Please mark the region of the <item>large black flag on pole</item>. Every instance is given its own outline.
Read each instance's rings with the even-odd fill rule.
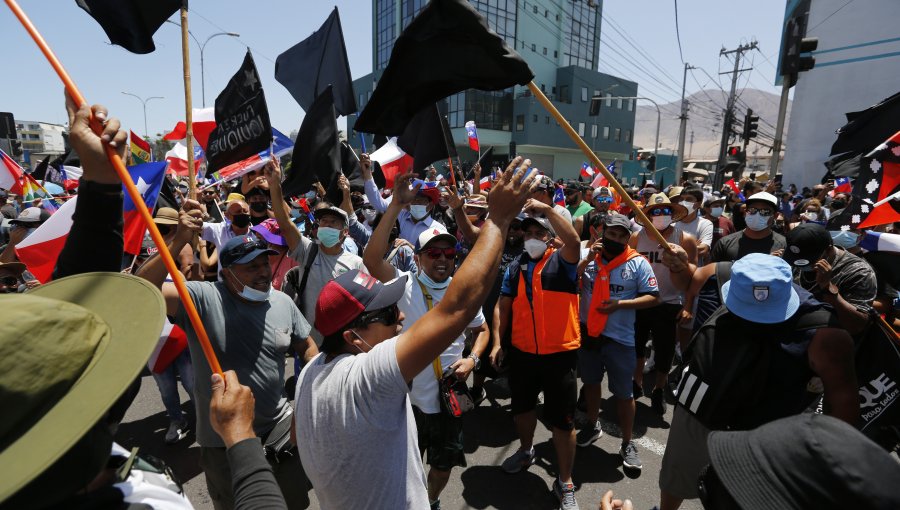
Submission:
[[[298,195],[309,191],[315,181],[319,181],[326,190],[327,199],[335,204],[340,203],[342,196],[337,184],[341,169],[341,151],[331,86],[321,93],[309,108],[301,124],[293,152],[291,166],[282,184],[282,189],[285,196]]]
[[[143,54],[154,52],[155,47],[152,37],[162,24],[183,5],[187,6],[187,0],[76,0],[77,5],[84,10],[99,23],[113,44],[119,45],[132,53]]]
[[[453,94],[470,88],[491,91],[529,83],[535,76],[527,64],[501,37],[489,28],[484,18],[465,0],[432,0],[408,26],[395,42],[390,60],[371,98],[361,113],[354,127],[356,131],[391,136],[399,135],[414,116],[425,107]]]
[[[436,161],[458,156],[452,140],[448,143],[447,136],[449,129],[445,127],[446,119],[440,115],[437,104],[430,104],[416,114],[408,124],[402,135],[397,140],[397,145],[407,154],[414,157],[413,172],[419,172]]]
[[[352,80],[338,10],[336,6],[331,14],[322,26],[309,37],[279,55],[275,65],[275,79],[285,87],[304,110],[308,112],[315,99],[331,84],[335,108],[338,114],[347,115],[358,111],[352,86]]]
[[[216,99],[215,104],[215,112],[216,126],[209,136],[206,153],[208,163],[207,172],[211,173],[230,164],[243,160],[269,148],[272,143],[272,129],[261,83],[249,48],[239,69]]]

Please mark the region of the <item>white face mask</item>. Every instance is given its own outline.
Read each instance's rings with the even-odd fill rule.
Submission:
[[[536,239],[529,239],[524,242],[524,249],[532,259],[538,259],[543,256],[547,249],[547,244],[543,241]]]
[[[264,292],[245,285],[229,268],[229,271],[238,283],[242,285],[242,290],[240,294],[241,297],[249,301],[258,302],[264,302],[272,295],[272,288],[270,284],[268,290]]]
[[[667,228],[671,225],[672,221],[672,216],[653,216],[651,220],[654,227],[658,230],[663,230]]]
[[[806,219],[812,221],[814,221],[818,219],[818,213],[814,212],[804,212],[801,216]]]
[[[361,342],[367,346],[370,351],[374,348],[364,340],[359,334],[352,330],[349,331],[358,338]],[[354,345],[360,352],[361,353],[365,353],[368,351],[364,351],[358,346]]]
[[[697,210],[697,202],[694,202],[682,201],[682,205],[688,210],[688,215],[692,214],[693,213]]]
[[[410,205],[410,212],[413,217],[417,220],[422,220],[427,216],[428,212],[426,205]]]
[[[721,216],[725,208],[721,207],[714,207],[710,209],[710,215],[717,218]]]
[[[749,214],[745,216],[745,222],[748,228],[752,230],[757,232],[765,230],[768,226],[768,218],[757,214]]]
[[[362,214],[367,223],[371,224],[377,216],[377,212],[373,209],[363,209]]]

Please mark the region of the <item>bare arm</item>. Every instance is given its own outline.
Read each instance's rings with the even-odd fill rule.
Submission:
[[[571,222],[554,210],[553,207],[533,199],[529,199],[526,203],[525,208],[526,212],[530,212],[542,214],[548,219],[556,234],[556,238],[563,244],[560,250],[560,256],[567,262],[571,264],[576,264],[580,259],[580,239]]]
[[[409,330],[401,334],[396,346],[398,365],[406,381],[411,380],[446,348],[448,344],[462,332],[482,305],[492,287],[483,283],[496,274],[499,264],[509,224],[518,213],[535,184],[536,171],[529,171],[530,162],[515,158],[496,186],[494,198],[491,202],[489,218],[482,227],[482,232],[466,260],[456,273],[441,302],[412,325]],[[528,177],[523,182],[522,177],[528,172]]]
[[[859,418],[859,392],[854,363],[853,341],[846,331],[834,328],[820,328],[809,345],[808,354],[810,368],[823,380],[825,406],[827,414],[855,426]]]
[[[447,201],[448,206],[452,209],[457,225],[465,240],[470,245],[475,243],[480,232],[479,228],[472,225],[465,213],[464,206],[464,201],[460,198],[456,186],[451,186],[451,192],[442,195]]]
[[[319,351],[312,337],[308,337],[301,340],[297,340],[292,343],[292,347],[295,353],[297,353],[303,359],[303,363],[305,364],[311,361],[319,352]]]
[[[273,212],[280,229],[281,234],[284,238],[290,252],[294,251],[301,241],[301,234],[290,218],[290,210],[284,198],[281,187],[281,168],[277,158],[273,158],[273,160],[267,163],[264,169],[266,179],[268,180]]]

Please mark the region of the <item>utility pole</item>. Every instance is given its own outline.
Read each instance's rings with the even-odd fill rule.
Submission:
[[[684,163],[684,153],[686,133],[687,116],[688,106],[685,100],[686,77],[688,70],[696,68],[685,62],[683,81],[681,104],[681,112],[679,117],[680,121],[678,151],[675,172],[675,185],[679,185],[681,181]]]
[[[731,132],[732,125],[734,117],[734,110],[735,96],[738,73],[742,71],[751,70],[752,68],[744,69],[740,69],[739,65],[743,53],[757,48],[757,42],[753,40],[750,44],[742,45],[733,50],[725,50],[723,47],[720,51],[720,57],[724,55],[735,54],[735,64],[732,73],[732,79],[730,91],[723,120],[723,131],[719,151],[716,174],[714,180],[715,188],[720,187],[724,179],[724,174],[726,154],[726,150]]]
[[[692,129],[691,133],[690,142],[690,147],[688,155],[688,159],[692,158],[692,152],[694,141],[694,132]]]

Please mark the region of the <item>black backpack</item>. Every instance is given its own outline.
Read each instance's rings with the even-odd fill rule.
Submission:
[[[797,312],[785,322],[773,325],[751,323],[736,316],[722,306],[705,322],[694,336],[685,354],[688,361],[676,393],[677,402],[711,430],[748,430],[778,418],[798,413],[803,410],[806,384],[812,374],[805,355],[804,333],[821,327],[837,327],[837,321],[831,308],[795,286],[801,296],[801,305]],[[789,354],[786,349],[797,350],[796,354]]]

